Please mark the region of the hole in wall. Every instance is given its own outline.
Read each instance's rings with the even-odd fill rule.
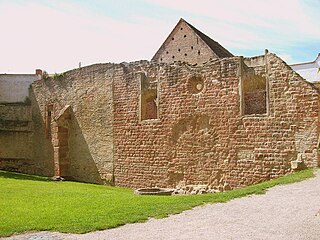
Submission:
[[[156,89],[151,89],[143,92],[142,91],[141,98],[141,120],[156,119],[157,119],[157,107],[158,109],[157,102],[157,94]]]
[[[46,117],[45,121],[46,123],[45,128],[46,138],[49,139],[51,138],[51,127],[52,117],[53,105],[51,104],[46,106]]]
[[[174,38],[171,39],[174,40]]]
[[[197,91],[201,91],[203,87],[203,84],[199,83],[195,85],[197,86],[196,87]]]
[[[186,56],[187,56],[187,53],[183,54]]]
[[[175,57],[176,56],[172,56],[173,60]]]
[[[178,49],[179,53],[181,50],[182,49]]]
[[[198,55],[200,55],[200,50],[198,50]]]
[[[140,73],[140,120],[157,119],[158,117],[158,108],[157,89],[157,85],[150,85],[150,79],[144,74],[146,73]]]
[[[243,113],[244,115],[259,114],[266,114],[267,112],[267,91],[266,78],[259,75],[251,74],[246,75],[248,76],[242,78],[242,88],[243,106],[244,110]]]
[[[184,38],[186,38],[186,35],[184,35]]]
[[[191,46],[192,51],[193,50],[193,46]]]
[[[204,82],[203,78],[199,75],[195,75],[188,79],[187,84],[187,88],[190,93],[195,94],[199,93],[203,90],[204,86]]]
[[[160,61],[164,60],[162,59],[161,57]]]
[[[183,30],[182,26],[180,29],[181,30]]]

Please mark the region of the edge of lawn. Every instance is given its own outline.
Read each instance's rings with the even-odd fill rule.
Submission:
[[[274,179],[256,184],[241,188],[224,192],[204,194],[200,195],[192,195],[174,196],[177,198],[188,198],[194,200],[182,206],[176,207],[164,212],[158,213],[149,213],[146,219],[145,216],[141,218],[137,217],[136,219],[122,222],[111,226],[110,225],[103,229],[113,228],[132,223],[138,223],[144,222],[148,220],[148,218],[163,218],[173,214],[177,214],[182,212],[193,208],[199,206],[206,204],[223,203],[234,199],[243,197],[255,194],[264,194],[268,189],[277,185],[281,185],[294,183],[299,182],[311,178],[315,176],[315,172],[319,170],[320,168],[309,168]],[[24,180],[43,181],[50,181],[50,179],[46,177],[35,176],[11,172],[0,171],[2,177],[9,178]],[[93,231],[102,230],[100,226],[99,228],[87,230],[80,230],[79,228],[77,232],[71,231],[60,231],[66,233],[85,233]],[[25,234],[29,232],[17,232],[13,235],[20,234]],[[43,229],[46,231],[57,231],[57,229]],[[41,231],[41,229],[35,229],[30,232]],[[172,196],[162,196],[165,198],[169,198]],[[146,197],[144,196],[137,196],[140,197]],[[6,236],[0,236],[1,238]]]
[[[223,192],[212,193],[197,195],[187,195],[177,196],[180,197],[198,198],[202,199],[202,202],[197,202],[196,204],[187,206],[182,210],[172,210],[172,212],[165,214],[154,215],[149,217],[158,218],[163,218],[173,214],[178,214],[186,210],[189,210],[195,207],[200,206],[205,204],[224,203],[235,199],[257,194],[265,194],[269,188],[279,185],[283,185],[301,182],[307,179],[315,177],[315,172],[320,169],[320,168],[309,168],[307,169],[301,170],[293,173],[263,182],[236,189]]]

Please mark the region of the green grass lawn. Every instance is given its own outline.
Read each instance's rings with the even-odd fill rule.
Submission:
[[[124,188],[106,186],[73,182],[56,182],[47,180],[47,178],[0,171],[0,236],[6,236],[27,231],[39,231],[43,230],[76,233],[81,233],[115,227],[128,223],[141,222],[146,220],[150,217],[160,218],[172,214],[179,213],[183,211],[205,203],[210,203],[225,202],[235,198],[242,197],[251,194],[259,194],[264,193],[267,188],[280,184],[290,183],[300,181],[313,176],[313,170],[309,169],[277,179],[244,188],[221,193],[186,196],[140,196],[134,195],[132,190]]]

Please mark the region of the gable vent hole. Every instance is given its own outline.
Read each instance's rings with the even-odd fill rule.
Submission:
[[[183,30],[182,26],[180,29],[181,30]]]

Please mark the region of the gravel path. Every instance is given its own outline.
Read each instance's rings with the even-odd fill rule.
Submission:
[[[129,224],[118,228],[79,235],[80,234],[65,234],[44,232],[15,236],[7,239],[14,240],[40,240],[81,239],[85,240],[90,239],[114,239],[118,240],[143,239],[163,239],[167,240],[186,239],[275,239],[306,239],[310,240],[315,239],[320,240],[320,171],[317,171],[317,177],[298,183],[287,185],[276,186],[263,195],[255,195],[230,201],[226,203],[197,207],[177,215],[173,215],[164,219],[151,219],[145,223]]]

